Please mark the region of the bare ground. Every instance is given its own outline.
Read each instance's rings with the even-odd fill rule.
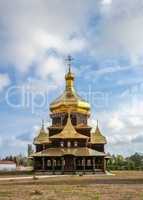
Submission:
[[[0,200],[143,200],[143,172],[129,172],[123,171],[125,172],[112,172],[116,174],[115,176],[69,176],[57,177],[41,179],[22,180],[18,180],[0,181]]]

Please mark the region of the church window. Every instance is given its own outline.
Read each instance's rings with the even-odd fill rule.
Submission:
[[[63,146],[64,148],[64,142],[63,141],[60,143],[62,148]]]
[[[71,147],[71,142],[69,141],[68,140],[67,147]]]
[[[76,140],[74,143],[75,148],[76,147],[78,146],[78,142]]]

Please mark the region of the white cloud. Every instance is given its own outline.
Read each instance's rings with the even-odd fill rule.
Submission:
[[[104,5],[108,5],[112,3],[112,0],[103,0],[102,3]]]
[[[136,101],[131,103],[125,101],[116,107],[116,110],[114,110],[106,112],[100,112],[96,114],[96,116],[99,120],[100,124],[100,126],[99,126],[103,133],[107,138],[108,143],[107,148],[112,153],[117,153],[130,154],[136,152],[142,152],[142,145],[138,144],[140,139],[142,139],[143,129],[143,105],[142,100],[138,100],[136,103]],[[142,140],[141,140],[140,144],[142,143]]]
[[[0,92],[6,87],[10,84],[10,80],[8,75],[6,74],[0,74]]]
[[[42,56],[47,50],[51,49],[55,50],[58,54],[64,54],[80,52],[86,50],[92,54],[97,60],[102,58],[115,57],[119,59],[120,55],[123,56],[128,57],[131,62],[136,63],[143,63],[142,53],[143,49],[142,39],[143,31],[142,25],[143,21],[142,2],[139,0],[132,0],[128,1],[120,0],[113,1],[109,0],[96,1],[92,0],[87,1],[79,0],[71,2],[63,0],[62,4],[57,0],[52,1],[48,0],[38,1],[30,0],[32,1],[24,0],[14,0],[11,5],[7,0],[4,2],[0,2],[1,35],[0,38],[2,42],[0,50],[1,56],[1,62],[10,63],[16,66],[18,70],[24,72],[28,71],[32,64]],[[90,18],[95,16],[98,16],[99,20],[90,26],[88,26]],[[108,11],[103,8],[108,7]]]
[[[113,1],[111,2],[105,0],[103,6],[101,6],[101,12],[100,14],[101,18],[100,23],[94,27],[92,32],[89,37],[93,39],[90,47],[91,53],[96,59],[103,60],[103,58],[115,58],[120,60],[121,57],[124,57],[130,62],[134,65],[143,64],[143,55],[142,57],[143,47],[142,37],[143,33],[143,2],[139,0],[129,0],[131,1],[119,0]],[[104,6],[110,3],[110,7]],[[96,37],[93,36],[96,34]]]
[[[109,125],[108,123],[109,128],[113,129],[114,131],[118,131],[124,128],[124,123],[122,122],[123,121],[118,118],[121,117],[117,115],[119,114],[115,114],[114,117],[113,115],[111,120],[109,120]]]
[[[139,144],[143,144],[143,134],[141,134],[136,137],[132,139],[132,142],[135,143]]]
[[[52,48],[56,50],[57,52],[65,54],[66,52],[67,54],[70,53],[77,52],[83,50],[86,46],[86,41],[82,38],[78,37],[70,39],[62,37],[62,36],[51,34],[51,35],[49,34],[45,31],[37,31],[34,36],[33,41],[39,47],[44,50],[44,49],[48,49]]]
[[[1,57],[0,62],[9,63],[13,64],[16,68],[22,72],[27,72],[34,62],[43,58],[43,54],[47,53],[47,51],[52,50],[61,55],[70,53],[83,52],[85,51],[89,53],[98,60],[102,61],[105,58],[111,58],[115,57],[118,59],[123,55],[135,64],[143,63],[142,53],[143,49],[142,39],[143,31],[142,25],[143,21],[142,2],[139,0],[132,0],[128,1],[120,0],[113,1],[109,0],[96,1],[92,0],[87,1],[79,0],[71,2],[63,0],[62,4],[57,0],[52,1],[48,0],[38,1],[30,0],[32,1],[24,0],[19,1],[15,0],[10,4],[7,0],[4,2],[0,1],[0,24],[1,34],[0,38],[2,42],[0,50]],[[95,21],[90,27],[89,23],[90,19],[94,20],[95,15]],[[96,15],[100,19],[96,23]]]
[[[58,88],[60,84],[63,83],[63,77],[66,69],[64,68],[65,64],[63,62],[60,58],[57,58],[53,56],[48,56],[50,57],[45,58],[45,60],[41,60],[43,61],[38,64],[42,67],[39,68],[39,66],[36,71],[37,71],[37,75],[42,78],[45,79],[45,78],[47,79],[49,84],[52,82],[53,84],[58,86]]]
[[[36,135],[36,133],[39,129],[39,127],[37,126],[33,126],[33,128],[29,130],[26,130],[22,133],[17,134],[19,135],[13,135],[7,136],[5,135],[1,138],[0,136],[0,147],[2,148],[11,149],[11,152],[15,152],[16,148],[17,149],[19,150],[19,152],[17,151],[17,155],[18,153],[19,155],[20,149],[24,149],[24,152],[26,152],[27,146],[30,142],[32,145],[33,141],[33,140]],[[6,149],[5,151],[7,151]]]
[[[81,34],[87,25],[89,18],[91,15],[90,11],[96,10],[98,7],[93,8],[96,4],[93,0],[86,1],[78,0],[74,2],[63,0],[62,3],[58,0],[51,1],[49,0],[36,1],[32,0],[31,1],[25,0],[17,1],[19,0],[15,0],[10,5],[8,0],[4,2],[0,1],[0,22],[1,34],[0,38],[2,42],[0,50],[1,57],[0,61],[4,63],[9,63],[15,66],[19,71],[23,72],[27,72],[33,63],[41,58],[43,54],[47,53],[47,51],[51,49],[55,51],[59,54],[65,54],[78,52],[86,47],[86,42]]]

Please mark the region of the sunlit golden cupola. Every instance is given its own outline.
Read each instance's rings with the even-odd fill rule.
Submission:
[[[72,60],[71,56],[68,56],[68,60],[67,58],[68,64],[68,71],[66,75],[65,74],[65,79],[66,83],[64,92],[63,93],[63,94],[50,104],[50,111],[53,113],[61,113],[65,112],[66,114],[70,109],[70,112],[74,112],[83,114],[88,115],[90,115],[90,107],[89,103],[82,99],[77,93],[74,86],[74,75],[71,71],[71,60]]]

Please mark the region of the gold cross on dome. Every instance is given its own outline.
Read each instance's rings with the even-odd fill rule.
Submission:
[[[68,68],[69,66],[69,72],[71,72],[71,64],[74,59],[73,59],[71,55],[68,55],[66,59],[65,60],[67,63]]]

